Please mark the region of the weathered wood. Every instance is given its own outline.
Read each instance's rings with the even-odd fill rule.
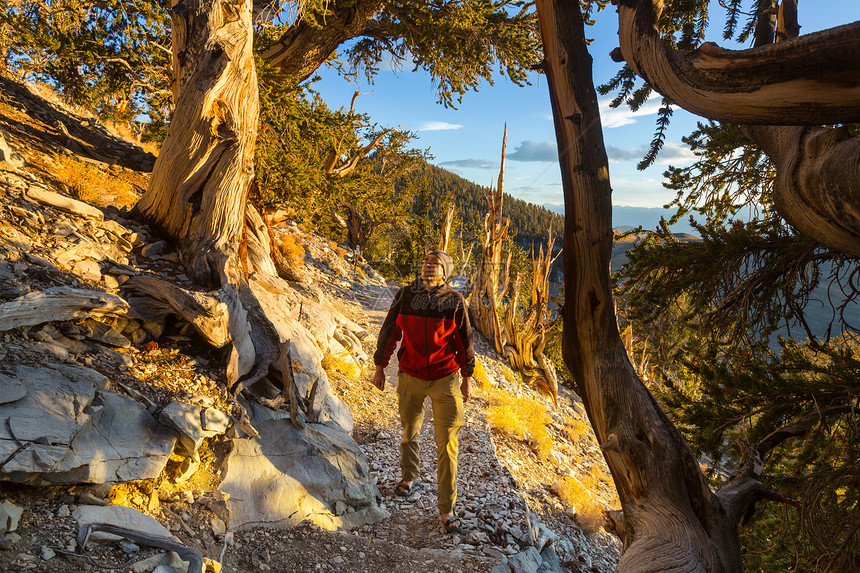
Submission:
[[[270,233],[267,223],[257,209],[249,203],[246,207],[245,213],[247,249],[249,273],[259,272],[273,276],[278,276],[275,264],[271,257],[272,247]]]
[[[532,291],[528,311],[523,318],[519,319],[516,311],[519,301],[522,279],[520,274],[516,278],[505,317],[506,344],[504,348],[504,354],[513,368],[523,373],[528,383],[551,397],[556,403],[558,394],[558,381],[555,369],[543,354],[547,329],[546,324],[549,295],[549,277],[552,265],[557,256],[553,257],[554,238],[550,227],[548,238],[548,247],[545,255],[541,245],[538,257],[532,259]]]
[[[142,532],[106,523],[88,523],[79,528],[77,536],[77,546],[82,554],[86,555],[86,546],[93,532],[102,532],[120,536],[137,543],[177,553],[182,560],[189,563],[187,573],[204,573],[204,562],[202,554],[196,549],[184,545],[166,537]]]
[[[693,51],[672,50],[662,42],[657,26],[663,1],[631,0],[619,3],[619,35],[623,57],[633,70],[680,107],[713,120],[746,124],[742,131],[756,144],[762,148],[777,169],[772,200],[779,214],[804,235],[825,246],[854,257],[860,256],[860,141],[845,125],[860,120],[860,22],[794,38],[786,37],[798,31],[796,16],[790,9],[791,3],[782,2],[779,27],[774,14],[761,17],[756,48],[733,52],[708,43]],[[785,40],[774,44],[772,29]],[[823,124],[844,124],[837,128],[819,127]]]
[[[558,0],[538,0],[536,5],[545,54],[545,64],[558,146],[565,203],[564,255],[565,299],[563,310],[563,354],[614,479],[624,514],[624,531],[628,545],[616,570],[620,572],[660,571],[693,572],[741,572],[743,568],[736,523],[726,513],[710,489],[686,443],[636,375],[618,332],[612,297],[609,268],[613,236],[611,224],[611,188],[597,100],[579,4]]]
[[[6,303],[0,304],[0,332],[23,326],[32,326],[49,322],[70,320],[90,317],[113,316],[124,316],[132,313],[129,304],[120,297],[109,293],[66,287],[53,287],[42,291],[28,294]]]
[[[290,356],[290,341],[286,340],[281,347],[280,367],[284,391],[288,398],[290,415],[291,421],[294,427],[302,429],[303,425],[298,415],[299,408],[298,401],[298,393],[292,368]]]
[[[451,233],[455,211],[455,206],[452,204],[447,207],[441,228],[440,241],[437,250],[447,252],[449,246]]]
[[[493,343],[497,352],[502,355],[505,342],[505,335],[500,318],[498,308],[500,300],[508,288],[509,271],[511,255],[509,252],[505,266],[503,279],[500,284],[501,260],[503,246],[511,219],[502,217],[504,180],[504,168],[507,133],[505,125],[502,147],[500,172],[496,189],[491,189],[487,195],[488,205],[488,212],[484,220],[483,229],[481,258],[474,278],[470,303],[470,313],[475,327]]]
[[[142,306],[140,312],[148,319],[157,318],[145,313],[152,308],[170,308],[176,314],[191,324],[195,329],[210,345],[220,348],[232,341],[229,328],[228,304],[225,296],[218,292],[201,292],[187,290],[151,275],[140,275],[129,278],[125,286],[160,302],[153,307]]]
[[[88,204],[43,188],[32,185],[26,190],[25,194],[28,198],[41,204],[51,206],[61,210],[75,215],[100,221],[104,219],[104,215],[102,211]]]

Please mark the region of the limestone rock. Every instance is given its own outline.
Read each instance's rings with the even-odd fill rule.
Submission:
[[[111,506],[79,505],[72,514],[80,527],[92,523],[105,523],[130,529],[143,533],[165,537],[174,541],[179,541],[165,527],[152,517],[132,508],[121,506]],[[96,541],[114,541],[123,538],[103,532],[94,532],[89,539]]]
[[[195,456],[204,439],[224,432],[229,424],[229,418],[221,412],[212,408],[206,408],[183,402],[174,401],[167,405],[162,411],[159,417],[160,422],[178,431],[179,435],[177,453],[186,456]]]
[[[104,344],[116,347],[125,348],[132,344],[128,339],[115,329],[103,322],[91,319],[87,319],[83,322],[93,333],[87,337],[91,339]]]
[[[533,547],[529,546],[523,551],[509,557],[509,564],[513,573],[537,573],[538,569],[542,563],[542,559],[540,553]]]
[[[14,170],[25,166],[26,162],[22,156],[13,149],[9,143],[10,137],[8,132],[4,129],[0,129],[0,168],[12,169]]]
[[[24,510],[7,500],[2,501],[4,502],[0,502],[0,535],[15,531],[17,529],[20,518]]]
[[[52,364],[42,367],[12,366],[12,377],[0,373],[0,386],[18,383],[25,385],[27,395],[14,402],[0,405],[0,458],[7,460],[0,470],[0,480],[41,485],[84,483],[122,482],[156,477],[164,467],[176,439],[174,433],[156,422],[142,406],[130,398],[105,390],[107,379],[89,368]]]
[[[0,404],[4,404],[16,401],[26,396],[27,392],[24,384],[19,381],[11,379],[6,379],[4,384],[0,385]]]
[[[223,471],[224,480],[219,488],[230,496],[227,503],[232,515],[229,525],[231,530],[264,523],[294,526],[305,519],[325,529],[350,528],[375,523],[387,517],[388,513],[375,504],[379,493],[372,480],[366,458],[352,438],[340,428],[332,424],[308,424],[300,431],[291,424],[285,412],[270,410],[254,403],[246,405],[252,424],[261,435],[260,439],[235,439]],[[335,515],[335,506],[339,500],[353,510],[340,516]]]

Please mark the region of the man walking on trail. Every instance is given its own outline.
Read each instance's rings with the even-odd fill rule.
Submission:
[[[450,533],[462,531],[462,518],[453,511],[457,495],[456,481],[459,432],[464,423],[464,402],[471,397],[471,379],[475,366],[471,330],[464,298],[446,283],[453,271],[453,261],[447,253],[437,250],[427,254],[423,261],[420,278],[398,291],[381,329],[374,358],[376,368],[372,383],[382,391],[385,384],[384,370],[401,336],[403,341],[398,352],[399,364],[397,393],[403,434],[401,445],[401,481],[395,486],[395,496],[410,497],[419,474],[419,433],[423,417],[423,403],[427,396],[431,397],[437,450],[438,508],[446,530]]]

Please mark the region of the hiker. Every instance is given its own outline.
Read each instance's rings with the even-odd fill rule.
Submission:
[[[372,383],[382,391],[385,385],[384,369],[402,336],[403,341],[399,350],[398,401],[403,434],[400,450],[401,481],[395,486],[395,495],[407,498],[413,493],[419,473],[419,433],[423,419],[423,403],[427,396],[431,397],[437,450],[438,509],[445,528],[449,533],[462,532],[462,518],[454,512],[457,493],[456,481],[459,432],[464,423],[464,402],[471,397],[471,379],[475,366],[471,330],[464,298],[446,283],[453,271],[453,261],[447,253],[437,250],[428,253],[423,260],[420,277],[397,293],[380,331],[374,358],[376,368]]]

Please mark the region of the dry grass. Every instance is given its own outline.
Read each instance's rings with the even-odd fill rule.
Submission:
[[[594,533],[602,527],[604,519],[603,514],[604,508],[592,491],[598,491],[599,485],[597,478],[593,476],[584,476],[582,480],[569,476],[564,478],[560,484],[558,495],[563,502],[574,507],[576,512],[576,519],[581,528],[588,533]]]
[[[339,374],[350,379],[358,379],[362,377],[362,372],[359,366],[352,361],[347,359],[348,353],[339,355],[327,354],[323,357],[322,366],[328,375]]]
[[[98,207],[132,205],[136,202],[138,197],[132,185],[124,181],[92,164],[80,161],[67,156],[59,156],[53,171],[54,177],[65,186],[72,197]]]
[[[540,459],[548,459],[554,446],[552,437],[547,429],[551,419],[546,407],[538,401],[528,397],[514,397],[504,391],[490,387],[487,392],[489,405],[486,416],[489,422],[496,430],[524,441],[531,445]]]
[[[487,373],[485,366],[480,360],[476,358],[475,363],[475,368],[473,374],[473,379],[477,384],[479,389],[485,392],[488,392],[492,386]]]
[[[575,418],[565,420],[563,430],[572,443],[576,443],[583,439],[584,436],[593,433],[593,431],[587,422]]]
[[[501,372],[504,378],[511,384],[518,385],[522,383],[520,375],[511,370],[508,366],[504,366],[501,368]]]

